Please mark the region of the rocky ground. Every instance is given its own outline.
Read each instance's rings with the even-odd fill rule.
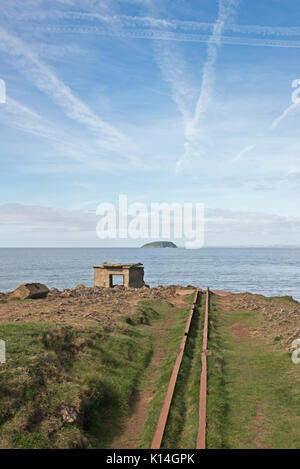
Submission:
[[[96,322],[101,323],[104,327],[111,328],[116,324],[121,317],[128,316],[135,312],[139,301],[144,300],[163,300],[170,301],[183,288],[174,286],[153,288],[125,289],[117,286],[112,289],[97,287],[86,287],[82,285],[78,285],[75,289],[67,289],[60,291],[56,289],[51,289],[47,297],[40,299],[36,299],[16,300],[11,298],[10,294],[0,293],[0,322],[53,322],[61,324],[69,324],[75,326],[79,326],[91,324]]]
[[[131,315],[136,311],[138,302],[142,300],[153,300],[167,301],[174,304],[184,290],[182,286],[172,286],[152,288],[126,289],[117,286],[112,289],[97,287],[87,287],[79,285],[74,289],[66,289],[62,291],[52,288],[46,298],[21,300],[12,299],[10,294],[0,293],[0,322],[52,322],[77,326],[99,323],[110,330],[120,319]],[[282,297],[268,298],[261,295],[246,293],[235,294],[219,291],[214,292],[222,297],[223,306],[229,311],[260,311],[266,320],[263,332],[267,337],[274,338],[282,346],[288,349],[293,340],[300,337],[300,304],[289,297]],[[190,286],[185,289],[192,291]]]
[[[265,320],[260,331],[253,329],[252,334],[261,334],[277,342],[289,352],[293,340],[300,338],[300,304],[291,297],[274,297],[270,298],[249,293],[233,294],[232,293],[220,292],[220,296],[222,296],[222,305],[224,309],[231,312],[238,311],[261,312]]]

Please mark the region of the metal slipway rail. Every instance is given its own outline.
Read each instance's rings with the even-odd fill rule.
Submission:
[[[187,339],[196,305],[199,297],[200,289],[197,289],[194,296],[193,302],[191,307],[183,336],[181,342],[178,356],[174,365],[170,380],[168,386],[165,398],[161,411],[151,446],[151,449],[160,449],[166,426],[169,413],[176,384],[185,349]],[[207,392],[207,358],[208,352],[207,348],[208,336],[209,296],[210,292],[208,287],[206,293],[206,303],[204,320],[202,353],[201,357],[202,365],[200,384],[199,417],[196,449],[206,449],[206,414]]]

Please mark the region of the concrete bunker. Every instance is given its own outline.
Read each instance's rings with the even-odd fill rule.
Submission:
[[[101,287],[112,288],[116,285],[122,285],[126,288],[140,288],[145,285],[144,280],[144,268],[142,263],[130,264],[126,264],[118,263],[110,264],[105,262],[100,266],[94,266],[94,286]],[[115,283],[116,279],[121,279],[121,283],[119,282]]]

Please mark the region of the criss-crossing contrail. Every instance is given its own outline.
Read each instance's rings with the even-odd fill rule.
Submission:
[[[219,0],[218,5],[219,9],[218,16],[213,29],[213,33],[208,41],[207,52],[207,58],[203,70],[201,89],[195,107],[194,115],[186,127],[185,132],[185,150],[183,155],[177,162],[175,168],[175,173],[178,173],[183,165],[194,155],[203,152],[203,119],[209,109],[211,102],[213,93],[215,78],[215,69],[218,50],[223,40],[223,33],[226,22],[234,19],[239,4],[239,0]]]
[[[29,30],[44,31],[50,33],[75,34],[81,34],[120,37],[151,40],[157,40],[202,43],[217,42],[210,34],[187,33],[178,31],[151,29],[141,29],[137,28],[133,29],[128,29],[122,25],[120,28],[113,28],[106,26],[81,26],[74,24],[63,25],[55,24],[29,24],[22,24],[22,29]],[[230,36],[222,34],[222,45],[235,45],[261,47],[300,48],[300,40],[288,39],[278,39],[258,38],[238,36]],[[276,32],[273,27],[273,36],[288,36],[288,33],[284,34],[280,32],[281,28]],[[300,36],[300,31],[296,33],[292,33],[293,36]],[[264,33],[262,28],[261,34]]]
[[[37,88],[49,95],[54,102],[62,109],[69,118],[84,125],[95,134],[102,137],[103,144],[110,148],[118,150],[123,145],[131,143],[128,138],[93,112],[85,103],[73,94],[71,90],[56,74],[52,68],[42,61],[36,53],[21,39],[17,36],[4,29],[0,25],[0,52],[2,51],[13,57],[16,65],[18,65],[20,71],[34,83]]]
[[[78,20],[90,23],[91,25],[86,24],[84,29],[92,34],[95,28],[100,28],[104,26],[116,26],[119,28],[135,28],[133,29],[145,28],[151,32],[155,30],[167,31],[172,32],[178,35],[183,31],[193,32],[198,31],[208,34],[212,34],[214,27],[214,23],[173,19],[156,18],[149,16],[107,15],[97,13],[50,10],[46,12],[30,12],[27,17],[22,16],[20,20],[16,19],[16,23],[23,26],[35,28],[41,28],[48,25],[46,23],[42,24],[34,23],[34,21],[61,20],[74,21]],[[242,34],[250,34],[268,36],[284,36],[295,37],[300,36],[300,26],[276,26],[254,25],[243,25],[231,22],[224,24],[224,32],[230,32]],[[82,25],[70,24],[56,24],[61,32],[70,27],[74,30],[76,28],[80,29]],[[50,24],[50,27],[55,26]]]

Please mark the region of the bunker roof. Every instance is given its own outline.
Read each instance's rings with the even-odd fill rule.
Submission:
[[[104,262],[101,266],[94,266],[94,268],[108,269],[112,269],[116,268],[119,269],[123,269],[142,268],[140,267],[144,264],[140,263],[108,263]]]

